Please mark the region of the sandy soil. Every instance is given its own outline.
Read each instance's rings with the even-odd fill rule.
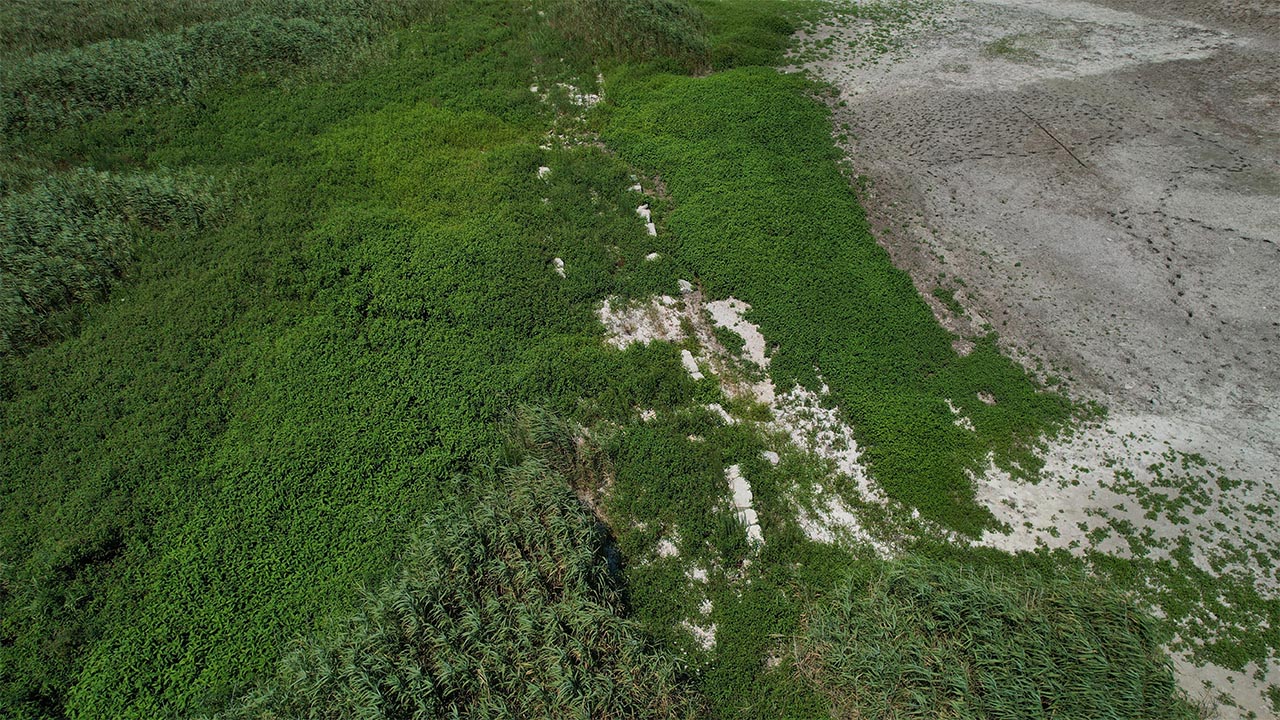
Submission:
[[[1160,452],[1194,453],[1245,485],[1212,500],[1211,516],[1230,521],[1181,529],[1134,514],[1157,537],[1191,533],[1207,558],[1218,543],[1280,545],[1280,535],[1267,520],[1232,512],[1234,507],[1280,499],[1280,301],[1280,4],[1269,0],[985,0],[945,5],[930,25],[905,29],[905,54],[870,65],[862,51],[847,48],[866,28],[851,20],[816,30],[810,39],[836,36],[837,56],[802,65],[840,88],[832,103],[837,127],[848,126],[847,149],[857,172],[870,180],[863,199],[878,236],[899,266],[909,271],[943,322],[961,334],[976,334],[989,324],[1027,365],[1070,378],[1071,393],[1109,407],[1108,422],[1051,446],[1047,481],[1031,487],[991,474],[978,480],[981,495],[1016,531],[984,540],[1011,549],[1041,544],[1082,550],[1090,542],[1081,524],[1107,523],[1120,497],[1151,479],[1140,472]],[[1261,693],[1278,676],[1275,662],[1255,677],[1179,663],[1183,683],[1198,697],[1206,679],[1241,706],[1221,708],[1221,716],[1272,714]],[[967,316],[955,317],[930,294],[937,284],[955,288]],[[1277,581],[1275,567],[1246,567],[1260,589],[1274,597]],[[1135,481],[1118,484],[1107,470],[1117,463],[1139,469]]]

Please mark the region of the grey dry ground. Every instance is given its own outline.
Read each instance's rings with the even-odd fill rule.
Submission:
[[[1264,0],[983,0],[938,6],[930,23],[900,28],[907,52],[874,64],[850,42],[867,35],[865,23],[847,18],[812,30],[801,46],[834,36],[835,54],[821,59],[798,55],[795,63],[838,87],[834,121],[852,132],[846,148],[857,172],[871,180],[862,198],[881,241],[948,325],[962,334],[978,333],[988,323],[1025,362],[1071,378],[1071,394],[1107,405],[1109,420],[1048,447],[1046,480],[1032,487],[991,473],[979,480],[980,494],[1015,532],[986,538],[986,543],[1013,549],[1038,545],[1125,553],[1165,551],[1182,536],[1194,543],[1196,564],[1253,583],[1265,596],[1276,596],[1276,566],[1227,549],[1279,547],[1280,536],[1266,514],[1248,510],[1280,502],[1280,80],[1280,3]],[[1142,495],[1159,480],[1163,462],[1197,455],[1242,485],[1213,493],[1190,525],[1144,514]],[[1222,707],[1222,714],[1272,715],[1263,691],[1280,680],[1275,656],[1240,673],[1178,660],[1183,683],[1194,695],[1226,693],[1240,708]],[[1120,519],[1150,530],[1156,546],[1138,546],[1091,531]],[[938,286],[955,290],[967,313],[958,318],[930,293]],[[1136,474],[1122,483],[1113,470],[1118,467]]]

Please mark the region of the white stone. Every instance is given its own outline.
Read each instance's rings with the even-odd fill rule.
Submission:
[[[764,540],[756,512],[753,506],[753,496],[750,486],[742,472],[740,465],[734,464],[726,469],[725,474],[731,490],[733,499],[733,508],[746,527],[746,532],[749,542],[754,546],[758,547],[763,546]]]
[[[693,355],[688,349],[681,350],[682,363],[691,376],[695,380],[701,380],[705,377],[701,371],[697,362]]]

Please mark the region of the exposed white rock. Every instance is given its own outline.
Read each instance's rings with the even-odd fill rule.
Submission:
[[[970,418],[962,414],[962,412],[948,397],[945,402],[955,418],[953,422],[955,425],[971,432],[976,432],[975,426]]]
[[[651,252],[645,256],[645,260],[650,262],[659,260],[662,257],[660,253],[655,252]]]
[[[556,256],[552,261],[554,271],[561,277],[566,277],[565,266],[564,260]]]
[[[892,555],[891,549],[884,543],[871,536],[863,527],[861,522],[852,510],[836,495],[832,494],[827,496],[825,504],[812,512],[800,507],[798,519],[801,528],[808,538],[815,541],[834,544],[843,540],[871,546],[882,557],[887,558]]]
[[[743,319],[743,315],[751,309],[749,304],[731,297],[724,300],[706,302],[705,306],[716,325],[732,331],[744,339],[744,353],[747,359],[762,368],[767,368],[770,360],[766,355],[766,342],[758,326]]]
[[[709,403],[706,408],[717,414],[725,425],[733,425],[737,423],[736,418],[732,417],[724,407],[718,403]]]
[[[824,407],[818,394],[798,385],[787,392],[780,394],[772,405],[775,417],[774,428],[787,434],[795,445],[833,463],[837,471],[854,479],[864,499],[884,501],[884,496],[870,481],[865,467],[860,461],[860,455],[852,428],[841,419],[836,408]]]
[[[659,540],[656,549],[656,553],[659,558],[679,557],[679,550],[673,539],[663,538]]]
[[[599,94],[584,92],[579,88],[571,84],[565,83],[557,83],[557,87],[565,90],[571,104],[588,109],[598,104],[602,100]]]
[[[689,349],[682,349],[681,354],[682,364],[694,380],[701,380],[705,377],[701,371],[698,362]]]
[[[682,625],[694,638],[703,649],[708,651],[714,648],[716,640],[716,625],[712,624],[707,627],[700,627],[692,624],[687,621],[682,621]]]
[[[646,203],[637,207],[636,210],[637,215],[643,219],[647,223],[652,221],[650,205]]]
[[[694,379],[704,379],[704,369],[719,374],[725,366],[720,354],[728,352],[717,342],[700,310],[705,307],[713,324],[732,330],[744,339],[744,357],[762,368],[768,368],[767,342],[757,326],[742,317],[750,308],[749,304],[733,298],[701,304],[701,295],[687,279],[678,282],[682,294],[679,301],[669,296],[657,296],[644,305],[614,307],[612,299],[606,300],[599,313],[608,331],[607,339],[621,349],[632,343],[659,340],[682,342],[690,338],[685,328],[692,328],[693,338],[707,354],[701,358],[685,347],[681,352],[682,363]],[[751,383],[720,377],[726,392],[735,397],[744,397],[769,406],[774,419],[763,426],[767,432],[784,434],[798,448],[830,462],[832,471],[852,478],[858,501],[886,505],[889,499],[872,483],[862,462],[852,428],[842,420],[836,407],[825,407],[819,394],[798,385],[781,394],[767,376],[762,380]],[[873,540],[847,504],[832,492],[820,496],[817,509],[796,508],[806,533],[814,539],[826,542],[845,540],[870,543],[884,555],[888,549]],[[719,403],[707,405],[727,423],[737,422]],[[775,464],[781,460],[776,452],[766,451],[764,458]]]
[[[652,236],[656,237],[657,235],[656,225],[652,222],[647,222],[645,226],[648,234]]]
[[[547,166],[540,166],[537,171],[537,175],[539,179],[546,179],[551,173],[551,169]]]
[[[763,546],[764,540],[757,513],[753,506],[753,496],[749,483],[741,471],[740,465],[734,464],[726,468],[725,474],[732,493],[733,508],[746,527],[746,532],[749,542],[756,547]]]
[[[634,343],[646,344],[654,340],[677,342],[685,338],[681,320],[684,316],[679,301],[669,296],[664,295],[652,298],[646,304],[622,303],[615,298],[606,298],[597,314],[606,329],[606,341],[622,350]]]

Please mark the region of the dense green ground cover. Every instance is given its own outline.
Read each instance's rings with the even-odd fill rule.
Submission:
[[[510,13],[507,4],[489,3],[395,37],[389,60],[371,65],[356,83],[311,83],[285,91],[256,77],[190,106],[110,114],[82,129],[27,139],[44,157],[117,170],[168,165],[234,180],[236,211],[220,228],[176,242],[140,246],[135,279],[89,313],[76,337],[4,362],[3,450],[4,704],[20,714],[66,713],[81,717],[148,717],[212,704],[275,662],[282,641],[351,601],[355,583],[382,576],[407,530],[456,485],[454,476],[495,453],[497,425],[517,400],[614,417],[638,403],[663,406],[692,392],[672,350],[614,353],[601,345],[592,305],[607,292],[650,291],[674,280],[661,268],[639,262],[652,247],[634,218],[625,167],[594,149],[543,152],[538,146],[555,113],[527,90],[534,67],[553,79],[566,72],[526,41],[533,13]],[[553,256],[563,257],[572,273],[563,281],[550,270]],[[536,177],[541,163],[555,168],[547,182]]]
[[[1065,420],[1071,408],[1036,387],[989,343],[959,359],[908,281],[876,246],[834,157],[827,119],[806,82],[755,66],[693,78],[689,73],[776,61],[792,28],[782,3],[700,2],[701,15],[672,0],[553,0],[533,4],[487,1],[434,4],[407,30],[363,30],[338,44],[351,61],[335,71],[332,47],[303,46],[294,63],[277,63],[270,47],[173,94],[94,97],[50,121],[9,123],[5,137],[4,202],[14,203],[76,166],[138,181],[170,171],[211,182],[228,209],[202,228],[166,231],[117,213],[129,233],[125,281],[57,327],[66,339],[0,358],[0,698],[15,717],[152,717],[218,711],[273,670],[288,642],[299,635],[360,644],[359,604],[357,588],[415,572],[407,537],[432,513],[474,493],[506,458],[513,407],[533,404],[590,429],[591,468],[554,466],[576,486],[612,479],[605,511],[617,531],[627,591],[610,613],[631,613],[646,638],[683,657],[713,717],[822,716],[829,701],[797,680],[787,642],[833,580],[865,559],[804,537],[788,493],[826,478],[822,466],[793,451],[776,467],[760,458],[767,441],[745,424],[725,425],[704,404],[718,400],[745,417],[761,411],[726,401],[713,379],[694,382],[682,368],[678,349],[660,342],[619,352],[604,345],[594,310],[602,297],[674,292],[676,277],[696,278],[712,296],[742,296],[773,346],[775,379],[817,387],[819,371],[862,435],[873,470],[894,496],[958,530],[976,533],[990,520],[974,505],[964,473],[992,450],[1001,464],[1034,470],[1030,439]],[[214,5],[163,4],[172,17],[87,22],[81,36],[4,40],[11,53],[54,53],[23,71],[34,77],[74,54],[97,74],[205,24],[243,21],[264,5],[230,0]],[[768,545],[758,554],[728,507],[723,468],[733,462],[749,476]],[[582,123],[567,91],[531,92],[567,81],[589,90],[603,69],[611,106]],[[661,232],[651,239],[634,215],[633,171],[668,195],[653,199]],[[708,599],[719,640],[705,652],[677,624],[697,615]],[[652,559],[658,532],[679,528],[681,558]],[[110,44],[110,62],[85,61],[95,42],[122,35],[139,45]],[[952,425],[948,397],[976,423],[972,437]],[[694,562],[710,572],[705,587],[692,587],[686,573]],[[31,93],[16,113],[42,107],[53,94]],[[563,144],[548,135],[567,133],[585,142]]]

